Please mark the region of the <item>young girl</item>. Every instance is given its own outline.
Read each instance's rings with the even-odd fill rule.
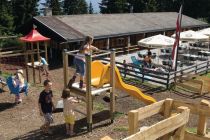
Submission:
[[[23,89],[24,90],[25,85],[25,81],[23,75],[23,71],[21,68],[19,71],[18,69],[15,75],[15,79],[14,77],[13,82],[14,87],[20,86],[19,87],[19,91],[20,93]],[[21,103],[22,102],[22,98],[21,98],[20,94],[16,94],[15,101],[15,103]]]
[[[64,106],[63,111],[64,116],[66,125],[66,134],[71,136],[74,135],[74,130],[75,118],[75,114],[73,110],[75,107],[75,103],[76,103],[80,102],[73,97],[70,97],[70,90],[68,89],[64,89],[66,90],[63,90],[62,94],[63,102]]]
[[[45,58],[44,58],[40,56],[39,61],[41,65],[42,62],[43,66],[42,64],[43,70],[44,73],[42,74],[48,76],[49,72],[48,71],[48,64]]]
[[[80,78],[79,88],[84,88],[86,87],[82,84],[84,84],[85,68],[85,54],[91,54],[92,49],[93,50],[98,51],[98,48],[95,47],[91,45],[93,42],[93,37],[89,36],[87,36],[84,43],[86,44],[81,46],[77,55],[78,56],[75,56],[74,62],[76,66],[76,71],[74,75],[70,81],[69,82],[68,87],[71,88],[73,83],[74,83],[77,75],[79,72]]]

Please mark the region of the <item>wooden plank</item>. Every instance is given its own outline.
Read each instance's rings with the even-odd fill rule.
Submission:
[[[63,74],[64,78],[63,76],[64,80],[64,90],[67,86],[68,82],[68,55],[66,54],[67,50],[65,49],[64,48],[63,55]]]
[[[129,130],[129,135],[130,135],[134,134],[138,132],[138,121],[139,123],[138,118],[138,111],[136,110],[131,110],[133,111],[129,111],[128,116]]]
[[[176,83],[176,86],[179,86],[183,88],[188,89],[188,90],[193,91],[197,93],[200,93],[200,89],[197,88],[190,85],[188,85],[185,83]]]
[[[189,102],[183,101],[178,101],[174,100],[173,103],[173,109],[175,109],[181,106],[185,106],[189,108],[190,109],[190,113],[199,115],[201,114],[207,116],[205,117],[210,117],[210,111],[209,107],[202,105]]]
[[[171,115],[172,107],[173,99],[167,98],[164,103],[164,110],[163,114],[164,112],[164,117],[167,118],[169,118]],[[167,135],[163,136],[162,140],[169,140],[170,136],[171,135]]]
[[[183,139],[188,140],[210,140],[210,135],[202,136],[200,136],[196,134],[185,131],[185,138]]]
[[[183,112],[169,118],[159,122],[156,124],[151,126],[145,130],[141,132],[139,132],[124,139],[125,140],[154,140],[168,133],[173,131],[187,123],[189,119],[189,116],[190,110],[185,107],[181,107],[184,108],[185,108],[184,111]]]
[[[112,88],[111,87],[110,100],[110,115],[112,123],[114,119],[115,105],[115,81],[116,83],[115,78],[115,52],[113,49],[111,52],[111,60],[110,64],[111,62],[110,67],[111,65],[110,74],[110,78],[111,76],[110,80],[110,84]]]
[[[91,91],[92,91],[91,88],[91,65],[92,59],[90,55],[85,55],[86,63],[86,106],[87,116],[87,120],[88,130],[89,132],[92,131],[92,104],[93,106]]]
[[[199,117],[197,130],[197,134],[200,135],[205,136],[206,134],[207,119],[208,118],[204,115],[200,114]],[[200,106],[201,105],[208,107],[210,110],[210,103],[206,100],[201,100]]]
[[[143,119],[147,118],[158,113],[159,113],[163,112],[164,108],[164,104],[165,100],[163,100],[152,104],[136,110],[137,112],[138,110],[138,121],[139,121]]]
[[[100,139],[101,140],[114,140],[108,136],[106,136]]]

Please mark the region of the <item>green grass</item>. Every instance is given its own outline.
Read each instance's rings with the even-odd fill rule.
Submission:
[[[99,102],[95,103],[94,104],[94,109],[98,111],[100,111],[104,110],[105,107],[104,106],[102,103],[97,103]]]
[[[126,126],[119,126],[117,127],[116,127],[112,130],[117,131],[122,131],[120,132],[128,131],[128,127]]]
[[[12,74],[6,72],[2,72],[0,75],[1,76],[5,78],[5,79],[12,75]]]
[[[210,74],[209,72],[206,76],[210,78]]]
[[[117,118],[121,116],[126,115],[122,112],[115,112],[114,115],[115,118]]]
[[[189,127],[185,129],[187,130],[186,131],[193,133],[197,133],[197,128],[195,127]],[[207,132],[210,132],[210,128],[207,128]]]

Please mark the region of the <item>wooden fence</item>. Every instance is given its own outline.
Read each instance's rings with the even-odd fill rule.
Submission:
[[[168,89],[171,84],[174,83],[175,77],[179,76],[184,76],[190,74],[203,74],[208,73],[208,72],[210,69],[210,62],[209,60],[204,62],[190,66],[177,71],[172,71],[166,72],[156,71],[149,69],[139,67],[133,64],[124,64],[120,62],[116,62],[116,64],[121,74],[124,78],[127,76],[141,80],[142,82],[146,81],[166,87]],[[105,62],[103,63],[109,63],[110,60],[105,58],[99,58]],[[160,67],[164,67],[162,66],[160,65]]]
[[[180,101],[176,101],[172,99],[166,99],[139,109],[130,111],[128,115],[129,129],[129,135],[131,135],[123,140],[141,140],[146,139],[150,140],[160,138],[164,140],[168,140],[171,136],[172,137],[176,140],[176,139],[181,140],[210,140],[210,136],[206,133],[207,127],[207,121],[210,116],[210,104],[207,100],[203,100],[198,104],[188,102]],[[144,130],[139,132],[139,121],[159,113],[165,117],[165,119],[164,120],[157,123],[149,127]],[[191,133],[185,130],[185,128],[189,118],[189,113],[194,114],[199,116],[198,119],[197,133]],[[111,139],[111,138],[107,136],[103,138],[103,140],[107,140]],[[172,133],[169,132],[174,132]]]

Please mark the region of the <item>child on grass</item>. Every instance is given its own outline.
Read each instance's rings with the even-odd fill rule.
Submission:
[[[64,116],[66,125],[66,134],[71,136],[74,135],[74,130],[75,118],[75,114],[73,110],[75,107],[75,103],[78,103],[79,101],[75,99],[77,98],[71,97],[70,96],[70,90],[68,89],[64,89],[62,93],[63,102],[64,106],[63,111]]]
[[[45,89],[40,93],[39,100],[39,107],[40,115],[44,117],[45,122],[44,123],[40,128],[44,133],[48,134],[52,134],[52,133],[49,129],[51,123],[53,123],[52,111],[55,109],[52,99],[53,96],[51,88],[52,87],[52,83],[48,80],[45,80],[44,83],[44,87]]]
[[[79,88],[85,88],[84,84],[85,68],[85,54],[91,54],[92,49],[93,50],[97,51],[99,49],[91,45],[93,42],[93,37],[89,36],[87,36],[84,43],[84,44],[86,44],[81,46],[77,55],[78,56],[75,56],[74,62],[76,66],[76,71],[74,75],[70,80],[68,84],[68,87],[71,88],[73,83],[74,83],[77,75],[78,74],[80,75],[80,79]]]

